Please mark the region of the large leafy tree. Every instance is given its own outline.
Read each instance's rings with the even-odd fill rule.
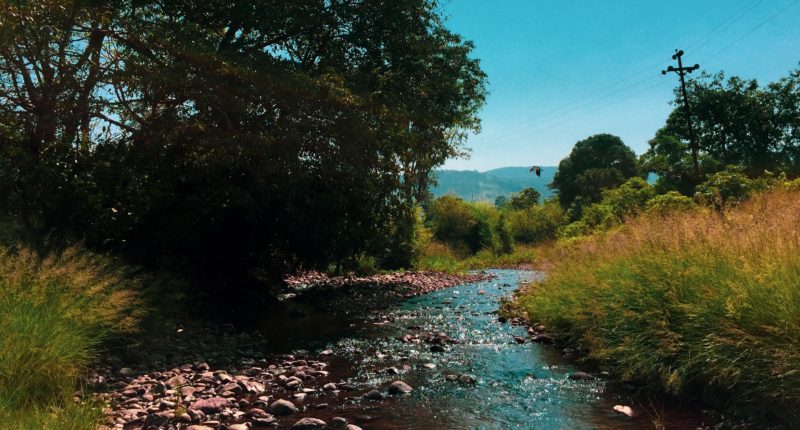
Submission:
[[[702,176],[718,172],[730,165],[740,166],[750,177],[763,174],[765,170],[786,172],[793,175],[800,173],[800,93],[800,71],[795,70],[783,79],[763,87],[754,80],[746,80],[736,77],[726,78],[722,72],[712,76],[704,73],[700,78],[687,82],[687,92],[689,97],[697,142],[700,153],[700,164]],[[665,190],[677,190],[687,194],[692,193],[698,181],[689,171],[688,162],[689,134],[684,116],[680,94],[676,91],[675,109],[670,115],[665,125],[650,143],[650,148],[642,157],[642,163],[645,168],[659,175],[659,187]]]
[[[569,155],[559,163],[558,169],[550,186],[558,192],[558,199],[562,206],[573,210],[573,217],[578,218],[582,207],[601,200],[603,190],[617,187],[638,173],[637,168],[637,162],[634,152],[618,137],[608,134],[598,134],[576,143]]]
[[[144,262],[191,268],[211,268],[220,273],[252,273],[255,267],[274,274],[297,267],[325,267],[332,263],[344,264],[357,253],[372,252],[385,266],[407,263],[413,230],[414,204],[425,195],[430,171],[450,157],[462,154],[467,132],[479,128],[477,112],[484,100],[485,75],[470,54],[472,45],[444,28],[433,0],[373,1],[318,0],[160,1],[19,1],[0,2],[0,165],[4,166],[0,186],[9,191],[0,203],[6,214],[20,218],[24,235],[41,246],[82,238],[92,247],[121,251]]]

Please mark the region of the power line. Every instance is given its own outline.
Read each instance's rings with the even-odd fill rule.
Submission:
[[[611,84],[586,94],[549,110],[545,113],[517,126],[497,134],[483,135],[492,141],[502,140],[510,136],[514,136],[530,128],[532,122],[543,121],[547,122],[553,119],[558,119],[561,115],[560,111],[577,103],[602,93],[649,71],[667,64],[666,60],[647,66],[639,71]],[[723,33],[735,23],[760,4],[764,0],[753,0],[723,20],[713,28],[695,40],[690,46],[703,47]],[[609,97],[613,96],[639,85],[643,82],[640,81],[616,91],[604,95],[597,99],[570,109],[575,110],[583,109]]]
[[[750,30],[721,49],[717,51],[712,55],[703,60],[707,62],[715,58],[731,47],[749,36],[755,32],[768,23],[772,21],[782,14],[790,9],[799,3],[800,3],[800,0],[795,0],[787,6],[783,8],[763,21],[758,24]]]

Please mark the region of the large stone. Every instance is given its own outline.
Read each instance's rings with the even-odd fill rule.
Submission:
[[[245,424],[232,424],[227,426],[227,430],[249,430],[249,427]]]
[[[405,382],[399,380],[392,383],[389,388],[389,394],[395,395],[399,395],[410,394],[413,390],[413,388]]]
[[[375,389],[368,391],[364,396],[364,398],[368,400],[382,400],[385,398],[383,394],[379,391]]]
[[[291,402],[287,400],[283,399],[279,399],[272,403],[269,407],[269,412],[274,415],[281,416],[289,415],[297,412],[297,407]]]
[[[319,419],[306,417],[300,420],[295,423],[291,428],[294,430],[321,430],[325,428],[327,424],[326,422]]]
[[[191,425],[187,427],[186,430],[214,430],[214,428],[209,426],[203,425]]]
[[[213,397],[211,398],[198,400],[190,405],[189,409],[199,410],[207,414],[218,413],[224,408],[233,406],[235,402],[231,399],[224,398],[220,397]]]

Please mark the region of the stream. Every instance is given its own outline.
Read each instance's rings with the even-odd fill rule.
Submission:
[[[365,429],[637,429],[653,428],[651,415],[644,413],[632,418],[613,412],[615,404],[629,404],[626,396],[600,377],[586,381],[570,381],[569,375],[580,370],[577,365],[563,358],[559,349],[551,345],[531,343],[524,327],[499,322],[496,312],[501,298],[510,296],[520,283],[535,279],[539,273],[519,270],[491,270],[496,277],[488,281],[444,289],[406,300],[365,320],[318,317],[315,323],[304,318],[295,323],[305,327],[306,337],[283,338],[285,348],[304,349],[318,352],[324,349],[332,350],[331,369],[339,380],[356,387],[355,391],[331,393],[330,408],[312,414],[324,419],[339,415],[354,417],[357,424]],[[362,394],[375,387],[385,392],[389,384],[399,378],[413,387],[411,394],[376,402],[364,399]],[[445,352],[432,352],[430,342],[402,342],[402,336],[442,332],[458,343],[444,343]],[[474,384],[448,380],[447,375],[465,375],[474,376]],[[697,428],[696,416],[687,422],[669,428]],[[524,337],[524,345],[515,341],[515,336]]]

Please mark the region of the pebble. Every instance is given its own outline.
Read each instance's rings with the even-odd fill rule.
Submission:
[[[385,397],[381,392],[375,389],[368,391],[364,396],[364,398],[368,400],[383,400]]]
[[[405,382],[399,380],[392,383],[389,388],[389,394],[396,395],[401,395],[410,394],[413,390],[413,388]]]
[[[297,412],[297,408],[292,402],[283,399],[279,399],[272,403],[269,407],[269,412],[275,415],[282,416],[289,415]]]
[[[316,418],[312,418],[306,417],[296,422],[291,428],[294,430],[320,430],[324,429],[328,424],[324,421]]]

